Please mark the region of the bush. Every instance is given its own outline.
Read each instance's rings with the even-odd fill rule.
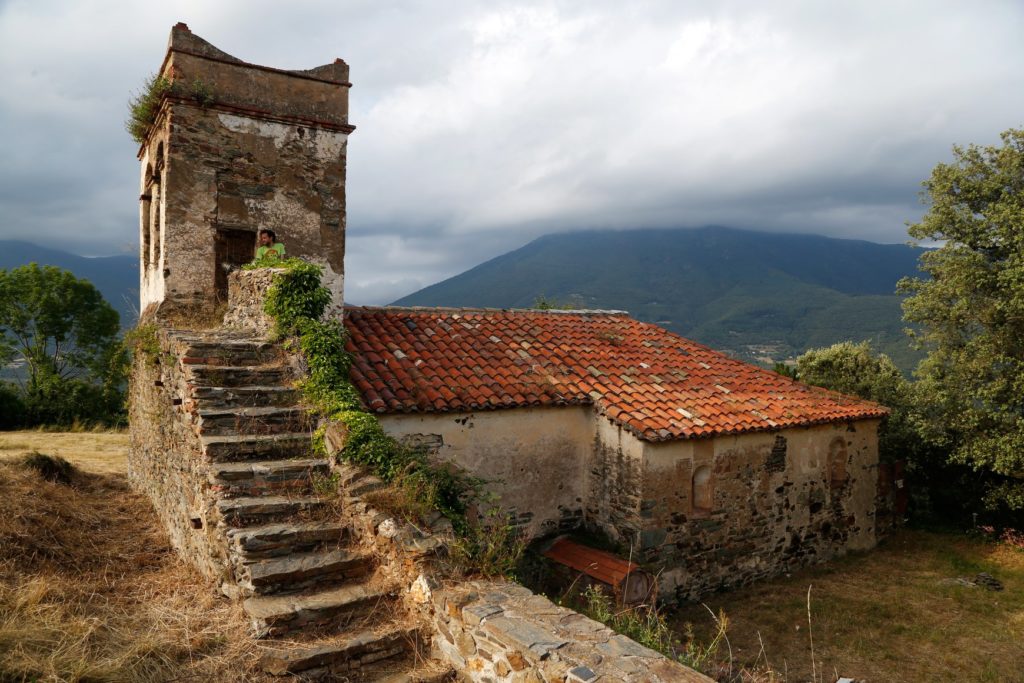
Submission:
[[[145,358],[148,364],[154,365],[160,354],[160,346],[157,334],[157,327],[155,323],[147,323],[138,325],[126,333],[123,340],[124,347],[133,354]]]
[[[496,507],[491,507],[481,519],[468,523],[466,529],[455,540],[451,548],[451,556],[457,566],[467,573],[477,573],[487,578],[502,577],[514,578],[527,546],[526,536],[512,524],[507,514]]]
[[[119,386],[99,385],[78,379],[66,379],[48,377],[28,387],[24,394],[25,415],[24,426],[56,426],[67,427],[75,425],[118,427],[126,425],[127,419],[124,393]]]
[[[151,127],[155,122],[165,95],[171,94],[193,100],[202,107],[208,107],[216,101],[216,94],[209,84],[197,78],[192,80],[187,86],[154,73],[147,78],[141,90],[130,97],[128,104],[128,117],[125,122],[125,129],[138,144],[143,144]]]
[[[314,264],[295,258],[282,261],[275,260],[273,267],[283,269],[283,272],[275,277],[274,282],[267,294],[264,305],[265,312],[275,320],[277,335],[299,334],[300,338],[311,331],[314,323],[318,322],[331,299],[331,294],[321,283],[322,269]]]

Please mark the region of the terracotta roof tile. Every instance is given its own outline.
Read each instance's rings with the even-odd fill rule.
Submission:
[[[622,313],[346,307],[347,349],[355,356],[351,376],[369,410],[382,413],[442,412],[493,409],[534,405],[595,405],[603,414],[645,440],[656,441],[745,432],[884,416],[887,410],[876,404],[805,385],[773,372],[734,359],[648,323],[639,322]]]

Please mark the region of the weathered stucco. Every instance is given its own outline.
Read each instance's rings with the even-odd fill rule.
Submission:
[[[595,434],[592,444],[592,456],[589,461],[588,469],[586,519],[588,525],[600,531],[616,542],[628,545],[635,542],[641,528],[640,507],[643,476],[643,464],[644,442],[622,427],[599,415],[595,415]]]
[[[187,308],[209,309],[226,299],[225,267],[253,259],[258,229],[273,229],[289,254],[321,265],[337,311],[343,302],[346,143],[352,128],[347,122],[348,66],[339,61],[310,72],[288,72],[247,64],[217,50],[181,27],[175,27],[161,74],[175,83],[140,151],[140,179],[141,309],[172,312]]]
[[[591,411],[582,407],[560,407],[480,412],[381,416],[381,424],[388,433],[401,440],[426,447],[441,460],[454,462],[472,474],[488,481],[488,488],[498,496],[500,506],[514,514],[518,522],[532,537],[581,525],[586,491],[586,473],[594,439],[594,422]]]
[[[660,572],[659,589],[665,599],[690,599],[720,587],[740,585],[855,550],[873,547],[877,540],[876,503],[878,488],[877,419],[714,438],[657,443],[643,441],[586,407],[501,410],[481,413],[399,414],[381,416],[384,429],[397,438],[426,447],[440,459],[455,463],[483,479],[532,538],[581,526],[602,532]],[[695,483],[694,474],[707,467]],[[706,493],[695,497],[695,486]]]

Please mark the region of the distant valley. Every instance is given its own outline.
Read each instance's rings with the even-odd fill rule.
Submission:
[[[877,350],[887,353],[907,373],[917,364],[917,353],[908,345],[901,316],[901,297],[893,293],[899,278],[918,275],[917,260],[923,248],[806,235],[767,233],[716,227],[693,229],[657,229],[576,232],[548,235],[458,275],[394,301],[395,305],[518,308],[532,307],[539,296],[575,307],[626,310],[639,319],[654,322],[687,337],[745,359],[768,364],[794,358],[805,350],[847,340],[871,340]]]

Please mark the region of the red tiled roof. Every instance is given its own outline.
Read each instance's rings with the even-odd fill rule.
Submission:
[[[549,311],[346,307],[347,349],[355,356],[351,376],[368,410],[379,413],[468,411],[530,406],[593,405],[604,415],[646,441],[663,441],[879,417],[888,411],[879,405],[799,383],[773,372],[743,362],[619,312]]]

